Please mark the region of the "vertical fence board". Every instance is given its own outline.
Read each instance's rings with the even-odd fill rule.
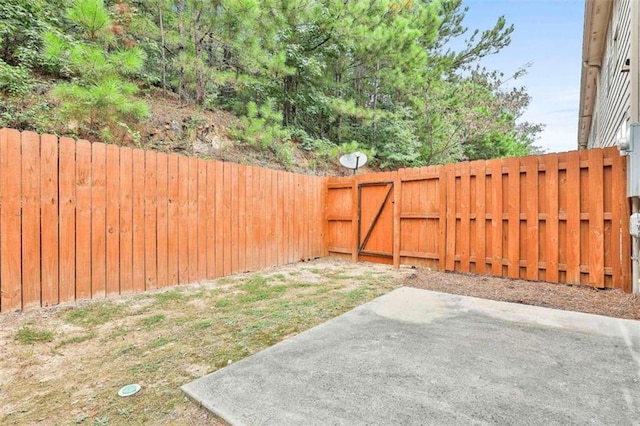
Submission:
[[[228,275],[231,273],[232,261],[232,255],[231,251],[232,247],[231,235],[231,224],[232,220],[231,213],[231,192],[232,188],[231,181],[231,164],[226,161],[223,165],[223,185],[222,190],[223,198],[222,209],[223,231],[223,275]]]
[[[393,213],[393,232],[395,236],[393,239],[393,268],[399,269],[401,260],[400,255],[402,234],[401,230],[402,222],[401,216],[403,203],[402,196],[402,179],[405,175],[405,169],[400,169],[397,173],[394,182],[393,194],[394,198]]]
[[[60,205],[59,234],[60,251],[59,280],[59,302],[67,302],[75,299],[76,273],[75,262],[76,242],[75,238],[76,218],[76,187],[75,183],[76,167],[75,155],[76,151],[76,142],[69,138],[60,138],[59,145],[59,201]]]
[[[489,161],[491,172],[491,181],[492,201],[491,210],[492,220],[491,224],[492,246],[492,260],[491,273],[496,276],[502,276],[503,268],[502,262],[503,260],[503,206],[502,202],[503,196],[503,184],[502,161],[497,159]]]
[[[20,204],[21,192],[21,154],[20,133],[14,130],[0,129],[0,191],[2,196],[1,200],[0,221],[0,274],[1,290],[0,309],[4,312],[21,309],[22,305],[21,241],[20,232],[15,231],[21,229],[21,208]]]
[[[567,225],[566,250],[566,275],[567,283],[572,284],[580,284],[580,212],[580,152],[569,152],[566,156],[567,180],[566,198],[567,202],[566,221]]]
[[[246,227],[246,166],[240,165],[238,169],[238,176],[237,180],[238,184],[238,260],[238,271],[243,272],[247,270],[246,265],[246,236],[247,232]]]
[[[258,240],[259,259],[258,268],[263,270],[266,266],[267,258],[267,247],[265,238],[267,234],[267,222],[266,224],[267,217],[263,212],[259,215],[257,215],[258,223],[258,230],[257,234]],[[258,169],[258,181],[256,187],[258,191],[259,206],[265,206],[267,202],[266,192],[267,190],[266,182],[267,178],[267,170],[263,169]]]
[[[278,248],[277,243],[277,229],[276,222],[278,217],[277,214],[277,172],[273,170],[268,170],[268,182],[269,186],[268,189],[269,203],[272,207],[269,211],[268,218],[269,216],[268,229],[268,242],[269,244],[267,260],[268,264],[275,265],[278,263],[277,256],[277,252]]]
[[[288,174],[286,180],[288,197],[287,195],[286,202],[287,206],[286,208],[289,213],[287,216],[287,242],[288,254],[287,263],[291,263],[294,262],[295,255],[294,238],[294,228],[295,208],[295,204],[294,175]]]
[[[539,181],[538,161],[537,157],[529,156],[524,159],[523,163],[526,170],[526,206],[524,206],[526,210],[526,260],[527,264],[526,273],[527,280],[537,280],[539,275],[539,223],[538,208],[539,204],[538,195],[538,179]]]
[[[163,153],[157,153],[156,204],[157,208],[156,215],[156,220],[157,224],[156,228],[157,250],[157,286],[162,287],[167,286],[169,281],[168,276],[168,198],[168,161],[167,154]],[[175,256],[175,252],[171,252],[171,256]]]
[[[622,275],[622,267],[623,261],[621,247],[623,245],[621,228],[622,224],[621,217],[624,211],[622,204],[627,202],[625,181],[626,173],[622,173],[624,159],[616,151],[611,155],[612,161],[612,186],[611,190],[613,195],[611,206],[611,234],[612,284],[614,288],[623,288]]]
[[[83,299],[91,297],[91,143],[85,140],[78,140],[76,147],[76,251],[75,257],[76,261],[76,278],[75,299]]]
[[[106,242],[106,295],[114,295],[120,293],[120,189],[120,149],[114,145],[107,145],[106,150],[106,186],[105,190],[106,202]]]
[[[455,166],[452,164],[445,165],[445,168],[446,191],[447,195],[447,207],[446,220],[447,224],[446,245],[446,254],[445,271],[453,271],[455,267],[455,263],[456,241],[455,237],[456,233],[456,189],[455,184],[456,180],[455,171]]]
[[[479,161],[476,176],[476,189],[475,187],[476,204],[475,208],[476,214],[476,236],[475,240],[476,244],[476,253],[475,272],[479,274],[484,274],[486,266],[486,208],[486,163],[483,161]]]
[[[167,251],[168,255],[167,262],[167,285],[175,285],[179,283],[180,257],[180,223],[181,219],[180,194],[180,164],[179,157],[175,155],[169,155],[167,159],[167,164],[168,186],[167,190],[168,194],[167,207]]]
[[[438,263],[439,269],[443,271],[446,270],[446,261],[447,227],[446,217],[447,213],[447,196],[448,198],[446,183],[446,172],[442,166],[437,169],[440,171],[437,181],[436,180],[439,193],[438,220],[438,235],[437,239]]]
[[[508,169],[508,239],[507,243],[508,275],[511,278],[519,278],[520,242],[520,163],[518,158],[510,158],[505,161]]]
[[[215,228],[217,219],[215,213],[215,177],[216,170],[215,168],[216,162],[212,161],[207,161],[207,181],[206,185],[207,195],[206,207],[207,223],[206,235],[207,267],[207,278],[211,279],[216,277],[215,263],[216,259]]]
[[[145,255],[144,270],[145,268],[145,289],[156,289],[158,286],[158,234],[157,230],[158,226],[157,213],[157,182],[158,178],[157,165],[157,153],[150,151],[145,151],[145,158],[144,187],[145,192],[144,201],[144,216],[145,222],[144,243],[145,247],[144,251]]]
[[[120,232],[120,293],[129,293],[133,291],[133,214],[132,210],[133,202],[132,198],[133,188],[133,176],[132,172],[133,162],[133,151],[129,148],[123,148],[120,153]]]
[[[618,205],[620,209],[620,222],[621,236],[619,240],[621,245],[621,287],[626,293],[632,293],[631,267],[631,239],[629,231],[630,204],[626,196],[626,186],[627,164],[626,159],[618,158],[621,168],[619,173],[623,176],[621,179],[624,190],[617,200],[619,200]]]
[[[42,273],[42,291],[41,298],[43,307],[58,304],[59,267],[58,194],[58,138],[51,135],[42,135],[40,148],[41,168],[40,182],[41,190],[40,199],[41,221],[42,225],[41,229],[42,259],[41,263]]]
[[[284,191],[284,172],[278,171],[277,174],[277,189],[276,212],[277,229],[278,265],[282,265],[285,263],[286,253],[285,217],[288,212],[285,212],[284,207],[284,200],[285,196]]]
[[[589,254],[588,262],[589,270],[589,285],[596,287],[604,287],[604,214],[603,210],[604,206],[603,154],[603,150],[599,149],[587,150],[589,167],[588,171],[589,191],[589,203],[588,207],[589,219],[589,238],[588,236]]]
[[[139,292],[144,291],[145,287],[145,217],[144,213],[145,181],[145,154],[143,150],[139,149],[133,149],[133,188],[132,193],[133,235],[132,249],[133,251],[133,277],[132,275],[133,292]]]
[[[238,182],[238,164],[230,163],[230,193],[231,201],[230,205],[231,237],[231,273],[237,273],[239,270],[239,262],[238,258],[239,254],[239,248],[238,244],[239,240],[239,230],[238,211],[239,207],[238,196],[239,187]]]
[[[197,187],[197,209],[198,225],[196,229],[198,242],[197,243],[197,254],[198,258],[197,265],[197,280],[202,280],[207,278],[207,233],[209,218],[207,210],[208,197],[207,184],[207,161],[203,159],[197,159],[198,174]]]
[[[21,247],[22,251],[22,310],[41,306],[41,273],[40,220],[40,140],[39,135],[33,132],[22,132],[21,177],[21,199],[22,211],[21,215],[22,239]]]
[[[91,183],[91,280],[91,298],[106,297],[106,145],[99,143],[93,143],[92,148]]]
[[[460,245],[459,249],[460,263],[460,270],[464,272],[469,272],[470,268],[469,260],[471,242],[469,237],[470,233],[470,170],[469,163],[465,162],[457,165],[460,171],[460,191],[457,200],[458,211],[460,212],[460,227],[459,231],[460,237]]]
[[[545,281],[557,283],[559,279],[558,267],[559,245],[559,230],[558,213],[559,209],[558,192],[558,157],[554,155],[550,155],[543,158],[543,163],[545,166],[545,179],[548,208],[545,225],[546,232],[545,261]]]
[[[189,158],[181,156],[178,159],[178,219],[178,280],[181,285],[189,282],[189,219],[188,193],[189,189]]]
[[[223,185],[223,181],[224,171],[223,167],[224,163],[218,162],[216,164],[215,177],[216,175],[215,184],[215,213],[216,223],[215,230],[216,252],[215,256],[216,260],[216,272],[215,276],[219,277],[224,275],[224,246],[223,248],[224,237],[223,232],[224,228]]]
[[[273,258],[273,249],[272,244],[273,236],[272,225],[274,221],[274,217],[271,209],[264,209],[263,213],[265,221],[265,230],[264,234],[265,248],[264,266],[272,264]],[[272,200],[273,196],[272,191],[272,170],[265,170],[264,179],[264,190],[265,201],[263,205],[273,205]],[[302,232],[299,238],[304,239],[304,235]],[[300,206],[301,210],[302,206]]]
[[[188,222],[187,227],[188,237],[188,282],[193,282],[197,281],[198,262],[198,239],[197,235],[199,226],[198,221],[197,197],[198,195],[198,159],[191,156],[188,160],[188,191],[187,196]]]
[[[245,240],[246,244],[245,253],[245,269],[251,271],[255,270],[255,233],[254,220],[255,204],[253,186],[253,174],[254,168],[250,166],[246,167],[245,180],[246,206],[246,213],[245,222],[246,236]]]

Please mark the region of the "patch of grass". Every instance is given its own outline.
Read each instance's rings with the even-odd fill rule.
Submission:
[[[135,350],[136,348],[136,346],[132,344],[128,344],[119,349],[116,353],[117,356],[119,356],[127,354]]]
[[[271,275],[271,278],[281,281],[286,281],[286,276],[285,278],[284,274],[273,274],[275,275]]]
[[[53,340],[54,334],[51,330],[40,330],[27,326],[20,328],[15,337],[20,343],[27,344],[32,344],[40,342],[49,342]]]
[[[214,302],[214,306],[220,308],[224,308],[230,306],[233,302],[233,300],[229,298],[221,298],[223,299],[219,299]]]
[[[113,330],[109,336],[109,338],[114,339],[118,338],[119,337],[123,337],[127,335],[130,331],[127,327],[123,326],[119,326],[114,330]]]
[[[147,346],[148,348],[152,349],[160,347],[165,345],[171,342],[171,339],[164,337],[160,337],[150,342]]]
[[[257,275],[237,287],[246,293],[241,295],[237,299],[242,303],[250,303],[268,299],[274,298],[284,293],[287,289],[287,285],[270,285],[265,277]]]
[[[345,280],[355,278],[357,278],[352,275],[350,275],[342,271],[325,271],[321,274],[325,277],[332,280]]]
[[[155,300],[159,303],[162,304],[169,301],[181,301],[185,299],[185,295],[181,292],[176,290],[172,290],[170,291],[162,292],[154,295]]]
[[[140,324],[148,329],[150,329],[156,326],[165,320],[165,315],[160,313],[161,314],[156,314],[152,316],[144,318],[140,320]]]
[[[358,300],[364,298],[367,293],[366,289],[358,288],[348,291],[344,296],[347,301],[353,302]]]
[[[66,345],[73,344],[81,343],[92,339],[96,337],[97,335],[98,334],[94,331],[90,331],[92,332],[85,334],[77,336],[76,336],[63,340],[57,344],[57,347],[61,347]]]
[[[197,329],[202,329],[209,328],[213,325],[213,321],[209,320],[205,320],[197,323],[193,326]]]
[[[73,419],[71,421],[72,424],[79,424],[84,423],[84,422],[88,417],[88,416],[83,414],[77,416]]]
[[[93,426],[105,426],[109,425],[109,418],[107,417],[98,417],[100,418],[96,418],[93,424]]]
[[[70,323],[81,326],[89,327],[104,324],[117,318],[120,318],[126,315],[126,308],[124,305],[107,302],[102,302],[100,303],[93,303],[86,306],[80,307],[73,310],[66,316],[65,320]]]

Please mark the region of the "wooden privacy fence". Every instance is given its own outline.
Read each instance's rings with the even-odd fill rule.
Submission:
[[[322,178],[102,144],[0,128],[0,308],[2,312],[75,300],[146,290],[294,262],[323,255],[324,238],[322,234],[324,182]]]
[[[630,293],[630,239],[628,231],[629,207],[626,195],[626,159],[620,156],[615,147],[546,155],[472,162],[328,179],[327,194],[326,231],[328,250],[331,255],[353,259],[422,266],[444,271],[454,271],[610,288],[620,288]]]

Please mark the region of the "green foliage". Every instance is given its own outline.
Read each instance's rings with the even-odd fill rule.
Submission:
[[[496,132],[492,132],[484,135],[477,139],[470,141],[464,145],[464,153],[467,159],[472,160],[511,157],[524,156],[530,153],[525,144],[517,140],[513,134],[504,134]]]
[[[51,30],[44,35],[45,51],[50,58],[57,58],[74,78],[70,81],[58,83],[51,92],[52,96],[60,102],[60,117],[65,120],[74,120],[90,132],[95,127],[99,127],[102,138],[108,141],[130,130],[129,125],[148,115],[148,108],[145,102],[137,100],[133,97],[138,91],[137,84],[124,78],[142,69],[144,62],[144,54],[140,48],[121,48],[116,46],[114,50],[105,50],[104,44],[111,41],[111,21],[102,0],[78,0],[67,12],[67,16],[82,32],[83,39],[68,39]]]
[[[59,79],[50,94],[60,106],[48,115],[79,124],[79,131],[113,141],[126,136],[129,141],[141,141],[135,124],[149,113],[139,93],[140,86],[149,94],[155,86],[167,97],[173,92],[181,104],[195,104],[211,110],[224,107],[241,116],[240,124],[230,132],[242,143],[269,152],[285,165],[293,163],[295,145],[327,160],[348,141],[358,141],[358,149],[372,154],[370,162],[385,169],[536,152],[535,141],[541,125],[520,122],[530,100],[525,89],[515,85],[524,70],[506,78],[499,73],[478,68],[479,61],[508,45],[514,29],[502,16],[488,29],[469,30],[463,25],[467,10],[460,0],[417,1],[393,0],[350,1],[334,0],[213,0],[152,0],[145,2],[105,2],[101,0],[7,0],[0,4],[0,90],[12,106],[0,107],[0,120],[9,121],[7,113],[20,114],[26,128],[36,127],[33,111],[37,102],[21,105],[18,98],[35,89],[32,83],[43,75]]]
[[[4,102],[0,102],[0,127],[4,127],[13,128],[21,130],[32,130],[41,133],[50,132],[53,125],[51,108],[48,102],[39,100],[33,101],[28,96],[17,96],[4,98]]]
[[[282,114],[275,110],[273,105],[273,101],[269,99],[263,104],[259,106],[254,102],[249,102],[246,106],[246,114],[236,126],[231,129],[231,134],[239,140],[244,142],[250,146],[257,147],[263,150],[271,150],[275,155],[277,160],[282,164],[286,166],[294,164],[293,147],[290,140],[292,136],[290,130],[282,126]]]
[[[30,90],[32,78],[28,69],[21,65],[16,66],[12,66],[6,63],[0,58],[0,92],[4,92],[10,95],[21,95]]]
[[[84,32],[86,37],[94,41],[108,36],[111,23],[111,19],[105,6],[103,0],[76,0],[71,7],[67,11],[67,16],[72,22],[81,27]]]

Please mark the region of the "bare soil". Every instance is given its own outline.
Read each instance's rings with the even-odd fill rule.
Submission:
[[[407,286],[448,293],[523,304],[629,319],[640,319],[640,295],[626,294],[616,289],[600,289],[584,286],[575,286],[542,282],[535,282],[469,274],[436,272],[425,269],[417,268],[410,273],[405,273],[402,284]]]

